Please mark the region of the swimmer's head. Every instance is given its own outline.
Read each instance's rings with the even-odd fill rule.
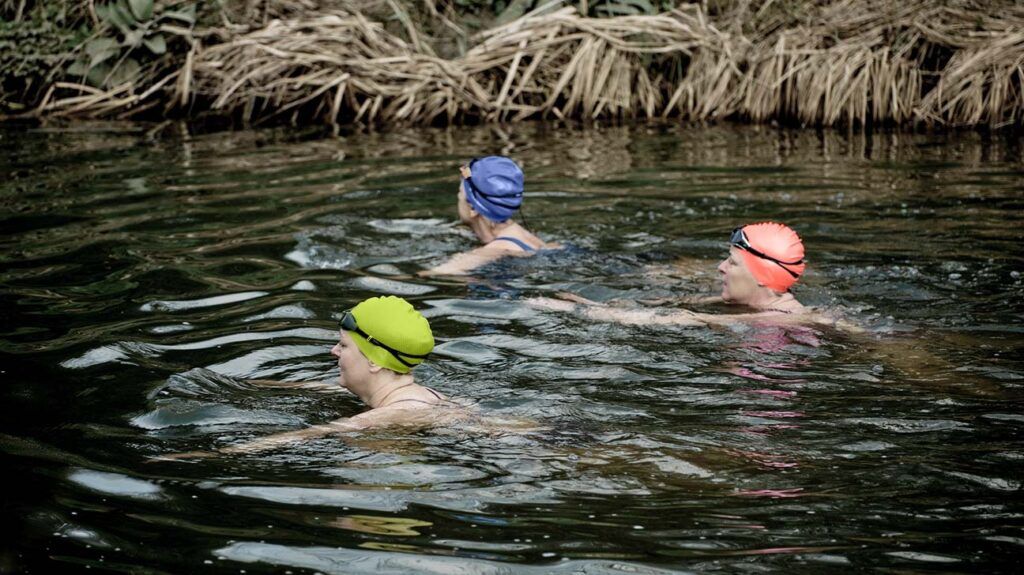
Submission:
[[[763,222],[739,227],[734,230],[729,243],[738,251],[747,269],[759,285],[780,293],[786,292],[799,278],[805,270],[803,242],[795,231],[783,224],[771,222]]]
[[[476,212],[491,222],[498,223],[505,222],[514,215],[522,203],[524,190],[524,174],[518,165],[511,159],[501,156],[489,156],[475,159],[461,169],[461,189],[469,206]]]
[[[343,314],[341,326],[365,357],[373,364],[401,374],[407,373],[424,361],[435,345],[429,322],[406,300],[395,296],[369,298]]]

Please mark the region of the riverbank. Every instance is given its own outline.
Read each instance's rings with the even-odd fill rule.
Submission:
[[[538,119],[614,120],[640,118],[677,118],[684,121],[731,120],[825,126],[877,126],[1020,127],[1024,103],[1024,8],[1013,2],[957,2],[840,0],[826,3],[755,1],[683,4],[658,14],[643,14],[639,2],[620,2],[637,14],[592,18],[595,2],[571,4],[512,1],[508,8],[532,9],[513,20],[508,13],[480,17],[482,30],[473,34],[455,4],[373,3],[333,2],[228,2],[216,13],[196,9],[195,3],[120,0],[110,3],[63,1],[63,20],[25,13],[25,2],[4,2],[5,30],[7,58],[12,52],[10,37],[18,30],[21,50],[29,49],[25,35],[33,23],[39,51],[49,43],[64,50],[38,56],[18,71],[6,66],[3,100],[4,118],[176,118],[237,124],[441,124]],[[67,32],[76,18],[80,21],[77,35]],[[12,14],[13,3],[22,6],[22,14]]]

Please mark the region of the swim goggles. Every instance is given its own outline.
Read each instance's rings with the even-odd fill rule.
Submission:
[[[359,335],[365,339],[370,343],[387,351],[397,359],[402,364],[408,367],[414,367],[418,364],[411,363],[405,360],[402,356],[423,360],[427,358],[429,354],[419,355],[402,352],[391,347],[381,342],[368,334],[359,327],[350,309],[344,312],[340,322],[340,326],[342,330],[353,332]]]
[[[464,183],[469,189],[469,191],[480,196],[485,197],[492,203],[507,209],[517,209],[521,206],[516,203],[506,203],[498,200],[505,198],[518,198],[522,196],[522,192],[510,195],[505,195],[501,196],[487,193],[482,191],[472,180],[472,166],[482,158],[473,158],[466,164],[460,166],[460,174]],[[468,170],[469,176],[464,175]]]
[[[799,278],[799,274],[786,267],[788,265],[798,265],[803,263],[803,259],[793,262],[783,261],[770,256],[751,246],[743,230],[745,226],[741,226],[733,229],[730,239],[730,244],[746,251],[758,257],[775,263],[787,272],[794,278]]]

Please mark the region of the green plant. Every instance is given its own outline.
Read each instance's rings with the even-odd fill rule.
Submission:
[[[179,8],[154,11],[154,0],[113,0],[95,7],[100,23],[92,37],[83,44],[78,58],[68,69],[69,73],[82,77],[88,84],[100,88],[114,87],[135,80],[139,75],[145,62],[161,56],[167,52],[167,42],[176,36],[189,38],[196,19],[196,4],[190,4]]]
[[[22,111],[31,105],[47,87],[54,73],[72,57],[75,46],[80,44],[85,33],[78,30],[77,16],[72,7],[62,2],[12,6],[12,1],[0,5],[0,64],[0,111]]]

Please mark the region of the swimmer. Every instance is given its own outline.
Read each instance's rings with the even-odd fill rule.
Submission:
[[[807,309],[793,295],[789,289],[799,280],[806,268],[803,242],[794,230],[783,224],[765,222],[738,227],[730,234],[730,255],[717,266],[722,278],[721,300],[727,303],[746,306],[759,311],[789,314],[803,314]]]
[[[428,321],[404,299],[393,296],[369,298],[345,313],[341,319],[339,341],[330,351],[336,357],[340,372],[337,386],[357,395],[371,409],[357,415],[301,430],[273,435],[244,444],[218,449],[219,453],[227,454],[256,452],[274,448],[294,442],[340,433],[392,426],[427,427],[448,423],[466,415],[463,408],[440,393],[416,382],[412,370],[426,359],[434,347],[434,339]],[[251,383],[271,386],[322,389],[326,383],[283,383],[279,385],[258,380]],[[155,460],[200,458],[216,455],[210,452],[190,452],[159,457]]]
[[[520,209],[524,192],[524,175],[519,166],[509,158],[501,156],[489,156],[472,160],[469,164],[460,168],[461,179],[458,192],[457,209],[460,222],[468,226],[483,245],[471,251],[458,254],[439,266],[419,272],[420,276],[443,275],[465,275],[474,269],[507,256],[530,256],[542,249],[559,247],[546,243],[511,218]]]
[[[599,303],[571,294],[560,294],[566,300],[585,305],[579,310],[568,301],[545,298],[536,298],[527,302],[534,306],[560,311],[577,311],[592,319],[629,324],[695,325],[730,324],[769,319],[777,323],[820,323],[853,329],[849,325],[816,309],[802,305],[789,290],[799,280],[806,268],[803,243],[795,231],[782,223],[764,222],[739,227],[733,230],[729,240],[730,252],[717,268],[722,280],[721,296],[701,299],[701,303],[719,302],[749,308],[747,312],[732,314],[708,314],[682,310],[660,313],[655,310],[642,308],[626,309]]]

